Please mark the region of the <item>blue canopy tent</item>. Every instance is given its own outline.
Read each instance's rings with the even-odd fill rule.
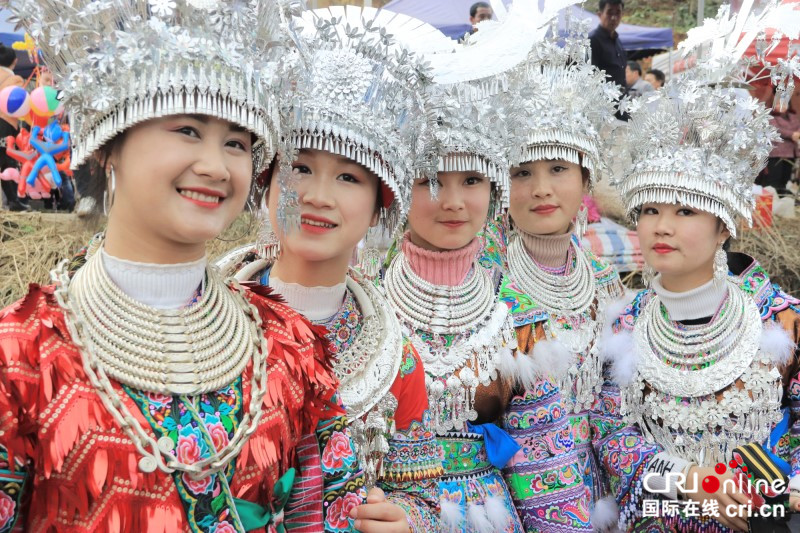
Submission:
[[[456,39],[461,37],[471,29],[468,19],[470,6],[477,0],[441,0],[433,2],[429,0],[392,0],[384,6],[385,9],[415,17],[434,26],[450,37]],[[671,49],[673,45],[673,32],[671,28],[658,28],[621,24],[618,30],[621,42],[630,58],[646,57],[660,50]],[[570,14],[573,19],[585,18],[590,20],[590,29],[598,25],[598,15],[572,5]],[[560,32],[565,33],[566,15],[561,13],[559,23]],[[510,4],[510,0],[504,0],[505,4]]]
[[[11,17],[11,12],[3,8],[0,12],[0,43],[9,47],[15,42],[24,41],[24,32],[19,32],[15,30],[14,25],[7,20]],[[23,51],[16,51],[18,60],[14,72],[24,78],[29,77],[35,67],[27,53]]]

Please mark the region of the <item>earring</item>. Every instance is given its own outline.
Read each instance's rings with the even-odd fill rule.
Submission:
[[[115,171],[113,165],[109,165],[110,169],[109,173],[110,175],[110,184],[104,193],[103,198],[103,209],[104,215],[108,216],[108,213],[113,206],[115,195],[116,180],[115,175]]]
[[[577,236],[579,241],[581,240],[586,231],[588,227],[588,209],[586,205],[582,203],[580,208],[576,217],[575,226],[575,232]]]
[[[382,262],[382,258],[379,250],[377,246],[380,230],[370,228],[364,240],[364,246],[358,249],[358,269],[366,279],[373,280],[377,278],[380,273]]]
[[[273,230],[270,224],[267,210],[262,204],[258,211],[259,226],[258,235],[255,246],[256,251],[259,257],[265,259],[269,264],[274,264],[280,256],[281,250],[281,246],[280,241],[277,235]]]
[[[642,271],[642,281],[646,288],[650,288],[653,280],[656,275],[654,268],[649,265],[645,265]]]
[[[723,248],[722,244],[720,244],[714,255],[714,271],[713,276],[715,284],[719,284],[727,278],[729,270],[728,268],[727,255]]]

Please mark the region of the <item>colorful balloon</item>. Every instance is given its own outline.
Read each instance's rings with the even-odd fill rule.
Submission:
[[[42,86],[33,90],[30,95],[30,106],[34,114],[43,117],[49,117],[54,115],[59,106],[60,102],[58,98],[58,92],[55,88],[47,86]]]
[[[9,86],[0,91],[0,112],[16,118],[24,117],[30,111],[31,103],[29,95],[25,89],[17,86]]]

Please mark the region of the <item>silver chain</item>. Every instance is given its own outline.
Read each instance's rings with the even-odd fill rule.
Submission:
[[[555,316],[569,316],[581,314],[590,309],[596,297],[596,285],[593,269],[585,253],[572,240],[570,245],[574,247],[575,268],[564,274],[552,274],[543,270],[532,260],[519,236],[515,234],[511,238],[507,252],[510,275],[524,293],[531,297],[542,308]]]
[[[473,264],[470,274],[463,283],[455,286],[435,285],[423,279],[414,272],[405,255],[400,253],[387,269],[384,285],[387,295],[401,321],[409,325],[414,329],[419,329],[442,335],[463,333],[490,320],[495,305],[495,293],[490,278],[477,263]]]
[[[207,269],[205,297],[186,312],[187,316],[199,315],[186,321],[195,325],[190,338],[210,347],[217,344],[206,342],[221,325],[202,320],[206,314],[222,314],[248,331],[237,337],[240,346],[225,352],[227,357],[239,353],[245,364],[237,361],[233,368],[243,368],[252,360],[251,396],[248,411],[244,415],[233,437],[223,449],[194,464],[181,463],[172,453],[174,444],[162,438],[158,442],[142,428],[112,384],[109,375],[119,382],[141,390],[178,395],[188,394],[185,379],[174,380],[175,376],[183,371],[172,366],[171,373],[151,382],[152,370],[146,370],[147,361],[141,353],[150,353],[151,363],[155,360],[143,341],[157,332],[165,343],[173,346],[186,345],[187,331],[176,332],[173,324],[165,328],[159,318],[163,311],[150,308],[150,329],[137,325],[134,319],[147,321],[140,308],[136,309],[118,295],[102,294],[110,289],[97,272],[102,266],[101,254],[95,253],[70,281],[66,260],[50,274],[57,286],[55,296],[64,313],[65,321],[74,344],[80,352],[86,374],[106,408],[133,443],[140,454],[139,470],[150,473],[158,469],[166,473],[177,471],[188,472],[194,479],[201,479],[221,471],[237,456],[256,428],[263,413],[262,406],[267,387],[266,372],[267,344],[258,310],[242,295],[244,289],[234,281],[232,290],[225,285],[213,269]],[[224,384],[215,385],[232,372],[220,357],[206,356],[200,358],[209,364],[218,363],[222,368],[208,370],[210,382],[197,384],[194,394],[209,392],[234,381],[241,371]],[[126,363],[109,372],[101,352],[106,361]],[[100,308],[110,302],[121,307],[113,310]],[[107,343],[99,350],[100,340],[117,341],[118,345]],[[91,321],[84,315],[84,311],[92,312]],[[170,368],[169,364],[162,361],[161,368]],[[178,342],[167,339],[179,335]],[[173,384],[179,391],[170,390]],[[196,312],[202,305],[203,313]],[[174,318],[175,313],[165,313]]]

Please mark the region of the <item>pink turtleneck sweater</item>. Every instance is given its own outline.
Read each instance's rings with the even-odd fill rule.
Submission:
[[[570,242],[572,234],[571,228],[567,233],[559,235],[541,235],[531,234],[518,229],[517,230],[523,242],[525,248],[536,263],[542,266],[552,268],[564,267],[569,259]]]
[[[431,284],[453,286],[461,284],[467,277],[480,249],[480,242],[476,237],[468,244],[460,249],[444,251],[433,251],[424,249],[412,243],[407,232],[401,244],[401,249],[415,274]]]

